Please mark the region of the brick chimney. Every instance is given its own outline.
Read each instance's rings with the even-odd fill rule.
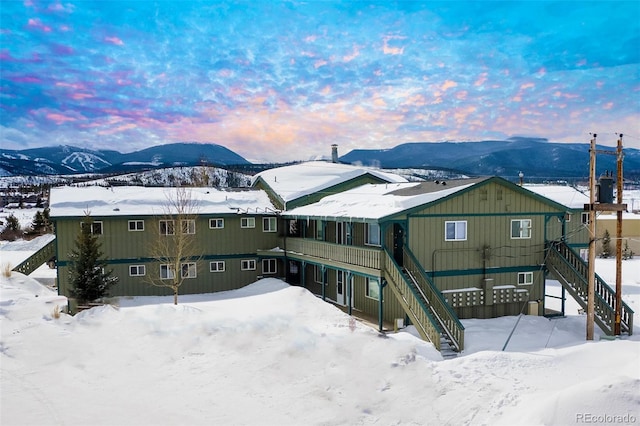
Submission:
[[[332,144],[331,147],[331,159],[332,163],[338,163],[338,145],[336,144]]]

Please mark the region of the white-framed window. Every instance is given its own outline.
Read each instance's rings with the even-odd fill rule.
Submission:
[[[380,285],[379,280],[375,278],[371,278],[367,277],[366,280],[366,297],[378,300],[380,299]]]
[[[210,229],[223,229],[224,227],[224,219],[222,218],[213,218],[209,219],[209,225]]]
[[[142,276],[146,275],[146,270],[145,265],[130,265],[129,268],[129,275],[132,276]]]
[[[379,224],[375,223],[367,223],[365,229],[366,236],[365,240],[365,244],[367,245],[380,246],[381,244],[380,232],[380,228]]]
[[[518,285],[532,285],[533,283],[533,272],[522,272],[518,273]]]
[[[241,220],[241,228],[255,228],[255,217],[242,217]]]
[[[175,224],[174,220],[160,220],[159,223],[159,229],[160,235],[174,235],[175,233]]]
[[[81,228],[84,229],[87,225],[89,228],[89,230],[91,234],[96,235],[102,235],[103,233],[103,222],[101,221],[94,221],[90,223],[87,223],[81,222]]]
[[[263,259],[262,262],[262,270],[263,274],[276,274],[277,272],[277,268],[276,259]]]
[[[144,220],[129,220],[128,223],[128,230],[131,231],[144,231]]]
[[[187,262],[181,264],[181,277],[184,278],[196,278],[197,276],[197,267],[195,262]]]
[[[182,220],[181,221],[181,229],[183,234],[188,234],[192,235],[196,233],[196,223],[194,219],[184,219]]]
[[[571,220],[572,214],[570,213],[565,213],[565,222],[571,222]]]
[[[256,268],[256,260],[252,259],[244,259],[246,260],[241,260],[241,270],[245,271],[250,270],[255,270]]]
[[[467,221],[445,221],[445,241],[467,241]]]
[[[277,232],[277,218],[275,217],[264,217],[263,220],[263,232]]]
[[[323,283],[324,281],[324,276],[323,272],[322,267],[318,265],[314,265],[314,281],[317,283]]]
[[[164,280],[168,280],[176,278],[175,277],[175,268],[173,264],[161,264],[160,267],[160,279]]]
[[[511,221],[511,239],[526,239],[531,238],[531,233],[532,223],[531,219],[516,219]]]
[[[224,272],[225,270],[225,262],[223,261],[211,261],[210,264],[210,272]]]

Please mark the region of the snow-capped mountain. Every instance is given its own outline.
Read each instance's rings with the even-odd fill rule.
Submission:
[[[133,172],[141,170],[179,165],[185,166],[207,164],[223,166],[249,164],[249,162],[234,152],[220,145],[214,144],[190,143],[177,143],[157,146],[129,153],[122,153],[112,150],[92,150],[70,146],[59,146],[20,150],[6,150],[0,149],[0,176],[54,174],[73,174],[90,172],[113,173],[129,171]]]

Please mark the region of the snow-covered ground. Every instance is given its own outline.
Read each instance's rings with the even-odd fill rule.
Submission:
[[[0,425],[341,425],[364,424],[395,425],[501,425],[640,424],[640,338],[636,335],[612,341],[598,339],[585,343],[586,317],[568,309],[566,318],[506,317],[488,320],[464,320],[466,350],[457,358],[444,360],[432,345],[415,338],[411,328],[384,336],[299,287],[292,287],[276,279],[265,279],[239,290],[207,295],[181,296],[178,307],[168,297],[120,298],[117,306],[96,307],[72,317],[64,314],[55,319],[55,311],[67,301],[31,278],[14,272],[11,277],[0,277]],[[640,258],[623,262],[624,298],[636,312],[640,312]],[[597,272],[611,284],[615,280],[615,260],[597,259]],[[635,315],[636,327],[640,326],[640,314]],[[517,323],[506,350],[502,350]],[[42,276],[56,272],[43,270]]]

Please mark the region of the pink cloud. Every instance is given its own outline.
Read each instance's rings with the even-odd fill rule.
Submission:
[[[64,123],[67,122],[71,122],[76,121],[76,119],[62,114],[56,113],[48,113],[47,115],[46,113],[46,118],[54,122],[59,125]]]
[[[466,91],[458,91],[455,96],[458,100],[465,100],[467,96],[468,92]]]
[[[120,46],[124,45],[124,43],[120,38],[116,37],[105,37],[104,40],[105,42]]]
[[[383,41],[383,52],[384,54],[393,55],[398,55],[403,54],[404,50],[404,47],[393,47],[388,44],[390,40],[401,40],[405,39],[405,37],[397,36],[386,36]]]
[[[327,64],[328,62],[324,60],[317,60],[314,64],[314,68],[318,69],[319,68]]]
[[[45,32],[51,32],[51,27],[48,26],[43,24],[38,18],[32,18],[28,20],[28,26],[35,29]]]
[[[440,88],[440,90],[445,91],[451,88],[457,87],[457,83],[454,81],[450,80],[446,80],[442,85]]]
[[[546,74],[546,69],[543,67],[538,70],[537,75],[540,77],[544,77]]]
[[[487,78],[487,73],[481,73],[477,80],[474,82],[474,86],[479,87],[477,86],[481,86],[486,82]]]
[[[354,46],[353,53],[349,55],[343,56],[343,58],[342,58],[344,62],[349,62],[351,61],[360,55],[360,54],[359,50],[357,46]]]
[[[606,103],[603,107],[603,109],[607,110],[611,110],[613,108],[614,104],[613,102],[610,102]]]
[[[534,88],[535,86],[535,84],[530,82],[529,83],[525,83],[520,86],[520,90],[525,90],[530,88]]]

